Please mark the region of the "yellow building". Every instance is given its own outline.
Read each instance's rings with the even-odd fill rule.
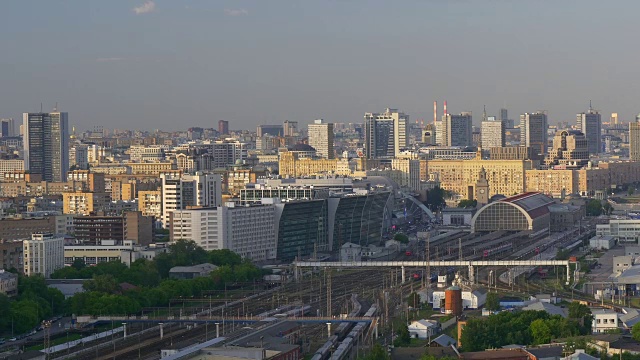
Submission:
[[[636,182],[640,182],[640,162],[636,161],[619,161],[615,162],[602,162],[597,165],[600,168],[609,170],[610,182],[610,187],[617,187]]]
[[[158,175],[163,172],[177,169],[175,162],[141,162],[139,163],[126,163],[131,169],[131,174],[139,174]]]
[[[287,151],[282,151],[279,155],[279,175],[285,177],[298,177],[325,174],[333,174],[337,173],[339,159],[314,159],[306,158],[300,159],[297,154]]]
[[[563,190],[567,196],[569,194],[577,193],[579,189],[579,177],[575,170],[527,170],[525,174],[526,178],[525,183],[527,192],[540,192],[555,197],[561,197]]]
[[[486,172],[489,185],[489,195],[501,194],[508,196],[521,193],[525,191],[525,171],[531,169],[532,164],[530,160],[444,160],[436,159],[427,161],[427,173],[432,174],[437,173],[443,189],[451,191],[456,195],[466,199],[473,199],[475,192],[474,188],[479,176],[480,171],[483,167]]]
[[[143,216],[152,216],[156,219],[161,219],[162,215],[162,199],[161,190],[154,191],[138,191],[138,203],[139,211],[141,211]]]
[[[579,186],[578,190],[580,195],[589,197],[594,196],[596,191],[604,191],[610,187],[610,173],[608,169],[598,168],[592,168],[588,169],[583,169],[577,170],[578,175],[579,179]]]
[[[63,213],[66,214],[89,215],[94,212],[99,210],[103,210],[110,201],[110,194],[102,192],[101,193],[87,192],[67,192],[62,194],[63,196]]]

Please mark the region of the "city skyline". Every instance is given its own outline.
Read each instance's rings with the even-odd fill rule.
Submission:
[[[563,2],[444,1],[406,2],[391,5],[383,2],[320,3],[289,6],[285,3],[188,1],[179,3],[159,0],[54,4],[37,0],[38,12],[23,2],[6,5],[7,20],[0,25],[0,42],[8,49],[0,64],[11,71],[3,72],[0,94],[0,117],[18,119],[23,112],[38,112],[41,101],[48,112],[57,101],[61,110],[71,112],[70,125],[85,130],[101,123],[104,127],[176,130],[178,126],[216,127],[217,120],[227,120],[231,129],[252,129],[259,124],[280,123],[285,120],[298,121],[302,127],[320,117],[335,123],[361,122],[363,113],[388,107],[400,109],[415,119],[432,119],[431,102],[448,100],[451,113],[473,111],[478,125],[484,104],[489,115],[499,115],[499,109],[506,106],[512,117],[544,108],[549,114],[549,124],[575,120],[575,114],[585,110],[590,99],[601,114],[619,113],[621,121],[630,122],[639,111],[632,96],[640,90],[640,85],[630,79],[637,50],[632,48],[634,15],[640,4],[628,0],[611,3],[572,0]],[[394,26],[359,26],[363,18],[393,19]],[[598,18],[587,27],[568,26],[570,18]],[[26,28],[19,21],[28,10],[32,24]]]

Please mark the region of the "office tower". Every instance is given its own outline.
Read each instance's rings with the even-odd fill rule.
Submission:
[[[458,115],[448,114],[444,115],[442,119],[442,137],[443,143],[440,145],[447,146],[459,146],[463,147],[472,146],[472,112],[463,112]]]
[[[534,113],[525,113],[520,116],[520,134],[521,138],[520,145],[533,148],[534,151],[540,154],[546,153],[548,139],[547,134],[548,127],[547,114],[543,111],[538,111]]]
[[[365,156],[372,159],[377,158],[392,158],[399,154],[401,150],[408,147],[407,125],[409,121],[409,116],[395,109],[387,108],[384,113],[365,113],[364,119],[365,135]]]
[[[501,107],[500,112],[499,120],[504,122],[508,120],[508,110],[506,108],[502,108]]]
[[[83,144],[78,144],[71,148],[69,155],[70,159],[69,161],[70,165],[82,170],[87,170],[89,165],[88,150],[88,146]]]
[[[296,121],[292,121],[286,120],[283,122],[283,126],[284,136],[296,136],[298,132],[298,122]]]
[[[327,159],[334,159],[334,123],[329,123],[321,119],[319,119],[308,125],[308,144],[312,147],[316,149],[316,154],[321,157]]]
[[[612,113],[611,114],[610,121],[610,125],[617,125],[619,123],[618,120],[618,113],[616,112]]]
[[[637,115],[635,122],[629,122],[629,148],[630,160],[635,161],[640,161],[640,114]]]
[[[599,112],[591,108],[585,113],[581,113],[577,114],[577,128],[583,133],[587,140],[589,154],[599,154],[601,147],[601,133],[602,129],[601,122],[601,116]]]
[[[173,211],[178,210],[185,209],[189,206],[198,206],[202,207],[211,206],[220,206],[222,203],[222,180],[220,175],[216,174],[204,174],[200,172],[193,175],[184,174],[180,175],[161,174],[162,186],[162,221],[165,228],[170,224],[170,216]]]
[[[284,132],[283,125],[259,125],[257,128],[257,137],[261,137],[267,134],[269,134],[273,136],[283,136]]]
[[[218,131],[220,135],[224,135],[229,134],[229,122],[224,120],[219,120],[218,125]]]
[[[24,148],[24,153],[25,169],[33,173],[43,175],[43,180],[53,182],[64,182],[66,179],[66,174],[69,169],[69,150],[68,141],[69,137],[68,126],[68,113],[64,112],[54,112],[50,113],[23,113],[24,136],[23,140]]]
[[[10,119],[0,119],[0,128],[1,136],[3,137],[7,137],[14,136],[15,134],[14,129],[15,123],[13,118],[8,118]]]
[[[481,147],[488,149],[494,147],[504,147],[506,143],[505,138],[505,130],[506,126],[505,121],[499,120],[492,116],[488,117],[486,121],[482,121],[481,126]]]
[[[30,239],[23,241],[24,266],[23,271],[26,276],[30,276],[38,274],[42,275],[47,279],[56,270],[64,267],[64,237],[46,233],[33,233]]]

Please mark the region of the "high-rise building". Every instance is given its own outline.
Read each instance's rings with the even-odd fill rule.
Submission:
[[[616,125],[620,122],[618,122],[618,113],[616,112],[612,113],[611,112],[610,121],[609,125]]]
[[[8,118],[10,119],[0,119],[0,128],[1,136],[3,137],[7,137],[14,136],[15,134],[15,123],[13,118]]]
[[[472,146],[473,139],[472,116],[472,112],[464,112],[457,115],[447,114],[442,117],[442,138],[443,142],[439,145],[446,146],[459,146],[463,147]]]
[[[533,148],[537,152],[540,154],[546,153],[548,142],[548,137],[547,133],[548,129],[547,113],[543,111],[538,111],[534,113],[525,113],[520,116],[520,134],[521,138],[520,145]]]
[[[601,116],[599,112],[590,108],[586,113],[579,113],[576,117],[578,129],[584,134],[588,143],[588,148],[589,154],[596,154],[600,153],[601,145],[601,133],[602,129],[601,120]]]
[[[176,210],[186,209],[189,206],[201,206],[205,207],[212,206],[220,206],[222,202],[222,180],[220,175],[216,174],[204,174],[199,172],[194,175],[184,174],[180,176],[176,175],[166,174],[161,174],[162,184],[162,223],[165,228],[169,227],[171,213]]]
[[[224,120],[219,120],[218,125],[218,132],[222,135],[230,134],[229,133],[229,122]]]
[[[364,117],[365,137],[364,149],[366,157],[371,159],[380,158],[392,158],[398,155],[404,149],[408,147],[408,139],[407,128],[409,121],[409,116],[395,109],[387,108],[384,113],[366,113]]]
[[[56,270],[64,267],[64,237],[46,233],[33,233],[31,239],[23,241],[24,267],[24,274],[28,276],[40,274],[47,278]]]
[[[494,147],[504,147],[506,143],[506,138],[505,134],[506,130],[506,123],[502,120],[498,120],[494,117],[488,117],[486,121],[482,121],[481,126],[481,146],[486,149]]]
[[[24,168],[32,173],[38,174],[42,174],[44,180],[52,182],[64,182],[66,178],[66,174],[69,169],[69,149],[68,142],[69,138],[68,125],[68,113],[64,112],[54,112],[50,113],[23,113],[24,136],[23,140],[24,148],[24,158],[25,164]]]
[[[330,159],[334,158],[334,123],[329,123],[321,119],[319,119],[308,125],[308,142],[310,146],[316,149],[316,154],[323,158]]]
[[[635,161],[640,161],[640,113],[636,118],[636,122],[629,122],[629,150],[630,160]]]
[[[283,126],[284,136],[296,136],[298,132],[298,122],[296,121],[292,121],[286,120],[283,122]]]
[[[283,125],[259,125],[257,128],[257,137],[261,137],[267,134],[269,134],[273,136],[283,136],[284,132]]]

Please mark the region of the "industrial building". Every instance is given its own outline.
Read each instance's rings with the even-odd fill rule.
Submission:
[[[472,232],[483,231],[498,231],[502,230],[513,231],[530,231],[534,233],[541,231],[548,231],[551,222],[549,206],[555,203],[552,199],[540,193],[523,193],[514,196],[493,202],[480,209],[474,216],[472,220]]]

